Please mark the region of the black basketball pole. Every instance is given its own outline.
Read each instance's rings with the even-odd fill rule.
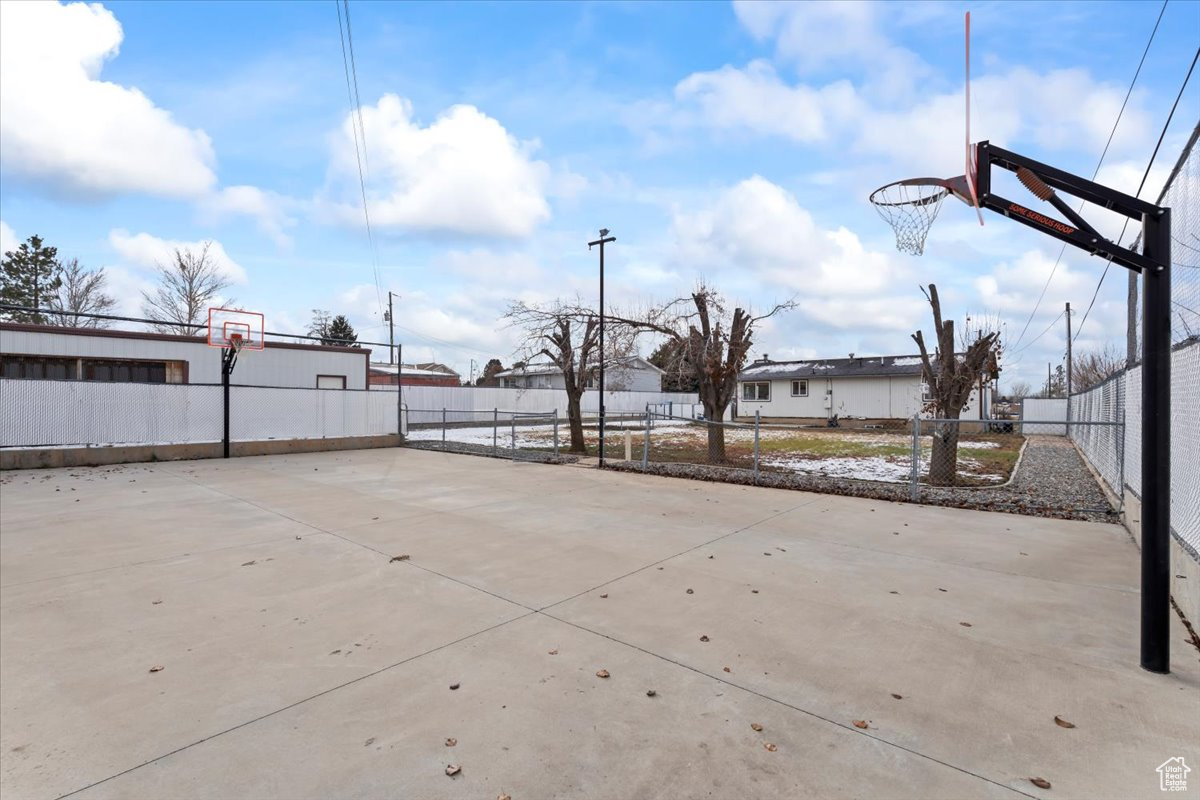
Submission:
[[[222,375],[223,397],[223,458],[230,459],[230,379],[237,357],[237,350],[231,346],[222,350]]]
[[[1169,267],[1143,268],[1143,354],[1141,396],[1142,405],[1141,522],[1141,666],[1149,672],[1169,673],[1170,603],[1170,509],[1171,278]],[[1171,217],[1169,208],[1143,216],[1143,255],[1161,264],[1171,264]]]
[[[605,385],[605,361],[604,338],[605,323],[604,262],[604,248],[606,243],[615,242],[615,237],[609,235],[609,230],[601,228],[600,233],[600,238],[588,243],[590,249],[597,244],[600,248],[599,256],[599,374],[599,467],[604,468],[605,452],[605,401],[604,397]]]
[[[1171,304],[1171,211],[983,141],[975,145],[979,169],[976,182],[980,205],[1099,257],[1105,258],[1143,276],[1143,333],[1141,402],[1141,602],[1140,665],[1148,671],[1165,674],[1170,672],[1170,480]],[[1059,206],[1053,188],[1142,222],[1142,253],[1104,238],[1075,214],[1065,214],[1072,222],[1084,223],[1078,228],[1034,212],[991,191],[991,166],[996,165],[1010,171],[1038,198]]]

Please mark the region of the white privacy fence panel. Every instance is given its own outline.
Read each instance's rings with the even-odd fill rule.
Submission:
[[[288,389],[232,386],[231,391],[231,440],[246,440],[330,438],[393,434],[397,432],[398,417],[395,393],[386,392],[350,391],[313,389]]]
[[[208,385],[148,384],[0,379],[0,447],[60,447],[221,441],[223,416],[221,387]]]
[[[441,410],[464,412],[477,412],[481,420],[493,410],[538,413],[549,413],[557,409],[561,418],[566,416],[567,392],[560,389],[519,389],[475,387],[403,386],[403,403],[410,409],[408,420],[413,425],[441,422]],[[686,406],[699,402],[696,393],[643,392],[605,392],[606,414],[645,414],[647,404],[673,403]],[[584,415],[597,415],[599,407],[599,392],[587,390],[580,401]],[[392,387],[379,387],[391,396]]]
[[[71,447],[219,442],[223,439],[223,387],[215,385],[115,383],[0,379],[0,448]],[[231,386],[231,440],[308,439],[396,434],[399,419],[395,394],[358,391]]]
[[[1175,350],[1172,356],[1171,439],[1171,527],[1175,534],[1195,551],[1200,551],[1200,341]],[[1123,483],[1140,498],[1143,492],[1141,481],[1141,367],[1135,367],[1086,392],[1072,397],[1072,420],[1095,420],[1124,419],[1123,456]],[[1103,468],[1103,454],[1108,444],[1081,427],[1072,429],[1071,436],[1115,492],[1122,479],[1112,477],[1113,470]]]
[[[1064,422],[1060,425],[1047,424],[1043,425],[1022,423],[1021,429],[1023,434],[1046,435],[1066,435],[1067,403],[1066,398],[1027,398],[1022,401],[1022,408],[1021,419],[1042,422]]]

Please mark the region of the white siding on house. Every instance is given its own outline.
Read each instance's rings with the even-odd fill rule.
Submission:
[[[147,339],[74,334],[67,332],[0,330],[0,352],[12,354],[116,359],[182,361],[188,362],[188,383],[221,383],[221,350],[209,347],[203,340]],[[269,343],[263,351],[243,351],[239,356],[232,378],[233,384],[278,387],[316,388],[318,375],[345,375],[347,389],[365,389],[369,349],[354,353],[330,349],[276,347]]]
[[[738,416],[753,416],[757,410],[764,417],[793,418],[863,417],[877,419],[904,419],[922,411],[922,382],[918,375],[824,378],[816,376],[807,379],[807,397],[792,397],[792,384],[794,379],[771,379],[770,399],[766,401],[743,400],[744,394],[740,384],[738,395]],[[978,392],[973,392],[962,417],[978,417]],[[750,384],[763,381],[743,381]]]

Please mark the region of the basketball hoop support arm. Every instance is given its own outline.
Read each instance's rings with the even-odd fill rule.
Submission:
[[[1170,467],[1171,315],[1171,211],[1001,148],[984,141],[976,144],[977,190],[980,205],[1088,252],[1143,275],[1143,335],[1141,401],[1141,627],[1140,662],[1144,670],[1164,674],[1169,672],[1170,605]],[[1044,184],[1123,215],[1142,224],[1142,254],[1105,239],[1085,224],[1077,228],[1034,211],[991,192],[991,165],[1013,171],[1028,169]],[[1075,223],[1084,221],[1075,214],[1064,214]],[[1053,205],[1061,209],[1062,200]]]

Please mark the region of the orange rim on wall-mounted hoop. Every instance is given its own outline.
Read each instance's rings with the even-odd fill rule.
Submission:
[[[260,313],[221,308],[210,308],[208,312],[208,346],[238,351],[247,350],[262,350],[265,346],[264,315]]]

